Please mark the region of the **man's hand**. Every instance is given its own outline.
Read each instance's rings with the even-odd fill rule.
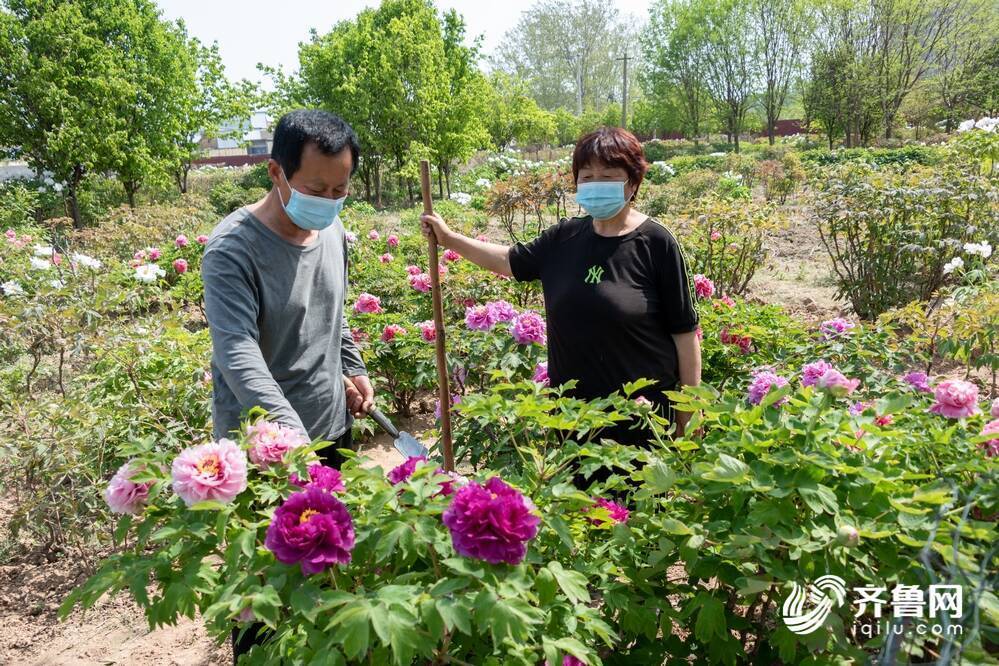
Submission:
[[[373,387],[367,375],[360,375],[359,376],[349,377],[344,376],[344,382],[347,408],[355,418],[360,418],[367,415],[374,408],[374,394]]]

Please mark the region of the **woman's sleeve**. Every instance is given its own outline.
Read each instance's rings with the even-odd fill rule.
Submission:
[[[567,221],[563,219],[557,224],[549,226],[538,236],[528,243],[518,242],[511,246],[508,257],[513,277],[519,281],[530,281],[540,279],[542,268],[548,260],[556,245],[558,232]]]
[[[679,244],[673,235],[667,231],[665,248],[657,259],[658,274],[663,316],[667,332],[671,334],[689,333],[697,330],[699,319],[690,283],[685,259]]]

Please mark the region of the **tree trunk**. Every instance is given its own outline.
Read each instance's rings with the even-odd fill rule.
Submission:
[[[451,168],[450,164],[445,166],[444,173],[448,199],[451,195],[450,175]]]
[[[375,181],[376,205],[379,209],[383,206],[382,201],[382,184],[380,164],[375,166]]]
[[[81,165],[75,165],[72,174],[69,185],[69,193],[70,213],[73,220],[74,229],[82,229],[83,227],[78,198],[79,188],[83,173],[83,169]]]
[[[438,182],[439,196],[442,200],[444,197],[444,186],[443,171],[440,165],[437,166]]]
[[[771,146],[775,145],[775,121],[771,119],[768,119],[767,134],[768,132],[768,141]]]
[[[135,195],[139,187],[132,181],[126,181],[122,183],[126,191],[127,199],[130,209],[134,210],[136,208],[135,201]]]

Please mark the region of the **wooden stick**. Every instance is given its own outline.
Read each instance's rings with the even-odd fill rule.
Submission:
[[[439,388],[438,392],[441,409],[441,438],[444,460],[444,470],[450,472],[454,472],[454,462],[450,415],[450,398],[449,381],[445,349],[445,331],[443,321],[443,311],[439,272],[438,243],[435,235],[432,231],[428,240],[429,260],[428,270],[431,280],[433,313],[436,335],[435,340],[436,360]],[[420,160],[420,169],[422,196],[425,214],[433,213],[429,164],[428,160]]]

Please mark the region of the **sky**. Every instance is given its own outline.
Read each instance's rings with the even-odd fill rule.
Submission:
[[[157,0],[165,19],[184,19],[189,33],[206,43],[217,42],[228,76],[235,80],[245,78],[259,82],[263,79],[255,66],[259,62],[272,66],[282,65],[287,73],[296,70],[298,43],[308,40],[310,28],[314,28],[321,33],[327,32],[336,22],[353,17],[364,8],[378,5],[377,0],[332,0],[325,2],[312,0]],[[522,13],[538,0],[435,0],[439,9],[456,9],[465,17],[468,37],[483,35],[484,53],[489,54],[497,48],[506,32],[516,25]],[[631,14],[641,21],[646,17],[649,0],[616,0],[616,5],[621,14]]]

